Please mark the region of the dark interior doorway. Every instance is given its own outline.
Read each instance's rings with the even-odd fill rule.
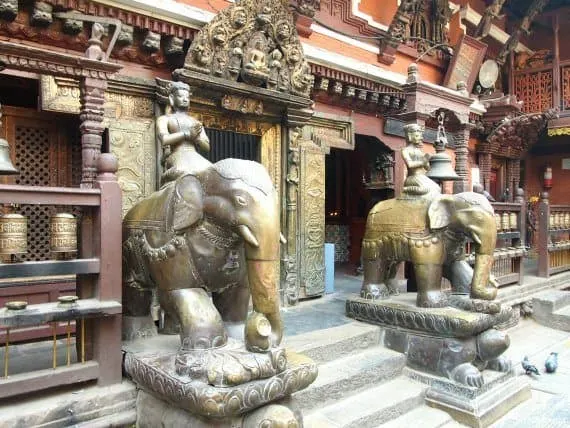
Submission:
[[[326,197],[325,204],[326,242],[335,243],[335,264],[345,264],[351,271],[360,266],[361,245],[364,232],[367,214],[374,204],[382,200],[393,197],[394,193],[393,172],[393,165],[394,153],[376,137],[361,135],[357,134],[354,151],[332,148],[325,162],[326,174],[325,191]]]
[[[202,154],[213,163],[223,159],[230,158],[235,158],[255,161],[259,163],[261,159],[260,146],[260,137],[255,135],[243,134],[237,132],[206,128],[206,133],[210,140],[210,151]]]

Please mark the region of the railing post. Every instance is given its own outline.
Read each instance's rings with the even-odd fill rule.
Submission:
[[[121,191],[117,181],[116,173],[118,168],[117,160],[112,154],[104,153],[99,158],[98,165],[99,173],[96,179],[95,187],[101,189],[101,204],[94,221],[94,236],[96,240],[95,251],[100,260],[101,269],[97,286],[99,300],[113,300],[121,303],[122,289],[122,256],[121,239],[122,233],[121,222],[122,218],[121,211],[122,204]],[[100,369],[99,385],[107,385],[120,382],[122,374],[121,366],[122,362],[121,343],[121,315],[98,319],[94,329],[94,358],[98,361]]]
[[[550,274],[550,256],[548,248],[549,240],[549,228],[550,208],[548,198],[548,192],[543,191],[540,195],[540,201],[538,207],[538,217],[537,221],[538,225],[538,276],[547,278]]]
[[[520,204],[520,209],[518,219],[518,229],[520,234],[519,243],[519,247],[524,248],[526,247],[526,229],[527,207],[526,201],[524,197],[524,190],[520,187],[516,189],[515,203]],[[518,262],[519,280],[518,284],[521,285],[523,284],[524,276],[524,261],[526,252],[523,252]]]

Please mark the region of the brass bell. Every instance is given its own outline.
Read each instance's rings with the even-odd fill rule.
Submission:
[[[56,253],[68,253],[77,251],[77,223],[76,219],[72,214],[64,213],[60,213],[53,215],[50,219],[50,251]]]
[[[0,215],[0,255],[10,255],[26,253],[27,251],[27,218],[22,215],[14,213],[9,213],[7,214]]]
[[[443,137],[434,142],[434,146],[437,154],[432,155],[429,160],[431,168],[426,175],[433,180],[437,182],[448,181],[458,181],[460,178],[452,167],[452,161],[450,156],[445,151],[445,147],[448,141]]]
[[[8,142],[4,139],[0,138],[0,175],[9,175],[18,174],[19,172],[13,165],[11,161],[10,154],[10,148]]]
[[[443,112],[439,112],[438,119],[439,124],[437,132],[437,137],[434,146],[436,153],[430,157],[430,170],[425,174],[431,179],[439,183],[446,181],[456,181],[460,179],[453,168],[451,157],[444,151],[448,143],[445,131],[444,124],[445,116]]]

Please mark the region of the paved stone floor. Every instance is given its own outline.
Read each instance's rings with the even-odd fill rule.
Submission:
[[[515,327],[509,330],[511,345],[506,354],[510,357],[519,375],[526,377],[520,363],[526,354],[541,372],[540,376],[528,376],[532,391],[532,398],[512,410],[492,426],[492,428],[570,428],[570,333],[544,327],[529,319],[523,320]],[[322,298],[304,301],[300,305],[284,309],[284,323],[286,327],[286,335],[296,335],[311,331],[337,326],[354,321],[344,316],[344,306],[347,295],[359,293],[362,276],[355,276],[345,271],[339,271],[335,276],[335,292]],[[559,352],[559,368],[555,374],[547,374],[544,370],[544,361],[551,352]]]

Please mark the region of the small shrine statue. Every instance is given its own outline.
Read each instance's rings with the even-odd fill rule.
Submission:
[[[430,155],[422,151],[423,139],[423,128],[417,124],[409,124],[404,126],[405,136],[407,145],[402,150],[402,156],[407,167],[407,171],[408,175],[404,182],[402,193],[404,198],[423,198],[427,197],[431,198],[435,194],[442,193],[439,185],[425,175],[430,168]]]
[[[172,112],[161,116],[156,120],[157,137],[164,150],[164,172],[161,179],[163,183],[173,180],[185,173],[194,173],[202,171],[210,167],[211,163],[197,152],[198,148],[205,151],[209,151],[210,146],[208,137],[201,123],[188,114],[188,110],[190,98],[190,88],[187,84],[180,82],[169,82],[168,102]]]

